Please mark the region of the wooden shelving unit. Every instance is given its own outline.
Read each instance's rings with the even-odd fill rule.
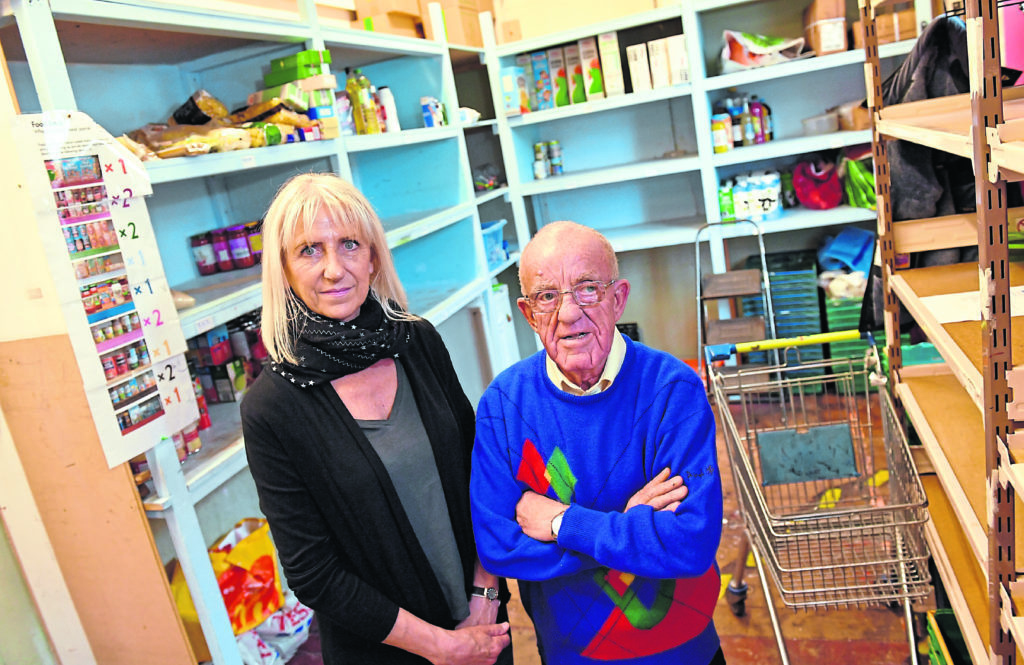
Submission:
[[[1007,210],[1006,183],[1024,178],[1024,89],[1001,89],[998,2],[967,1],[966,12],[971,93],[884,107],[874,12],[886,3],[879,0],[859,0],[863,24],[868,102],[873,122],[873,145],[884,292],[885,323],[892,385],[936,472],[925,479],[932,519],[928,535],[934,558],[974,663],[1012,663],[1018,652],[1018,635],[1024,637],[1018,603],[1017,561],[1014,555],[1022,535],[1015,528],[1016,493],[1024,487],[1017,453],[1023,446],[1014,431],[1014,379],[1022,371],[1014,368],[1014,358],[1024,359],[1024,338],[1015,333],[1020,317],[1010,316],[1010,293],[1024,284],[1024,267],[1009,263],[1008,231],[1021,216],[1021,209]],[[896,139],[916,143],[974,160],[978,208],[975,214],[901,222],[893,222],[886,141]],[[937,365],[903,367],[899,331],[901,308],[910,313],[942,355],[944,362]],[[974,244],[978,245],[978,262],[908,270],[896,270],[896,254]]]

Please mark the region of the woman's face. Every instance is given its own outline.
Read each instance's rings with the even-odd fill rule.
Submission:
[[[368,241],[352,230],[321,213],[313,223],[308,234],[300,227],[284,247],[284,267],[287,280],[292,289],[311,310],[326,317],[346,321],[355,317],[368,294],[374,268],[372,252]]]

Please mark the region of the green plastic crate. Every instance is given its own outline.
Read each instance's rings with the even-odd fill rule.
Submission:
[[[929,648],[929,659],[932,665],[970,665],[972,662],[953,610],[949,609],[936,609],[927,612],[927,624]]]

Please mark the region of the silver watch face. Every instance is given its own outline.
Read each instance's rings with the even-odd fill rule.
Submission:
[[[491,601],[498,599],[498,590],[493,587],[488,587],[481,590],[484,592],[481,594],[476,594],[482,596]]]

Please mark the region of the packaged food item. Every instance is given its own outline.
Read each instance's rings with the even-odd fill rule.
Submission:
[[[193,255],[199,274],[204,276],[218,272],[218,267],[210,233],[202,233],[191,236],[190,242]]]
[[[173,112],[171,118],[168,120],[169,124],[189,125],[203,125],[217,118],[222,118],[228,115],[226,106],[206,90],[200,89]]]

